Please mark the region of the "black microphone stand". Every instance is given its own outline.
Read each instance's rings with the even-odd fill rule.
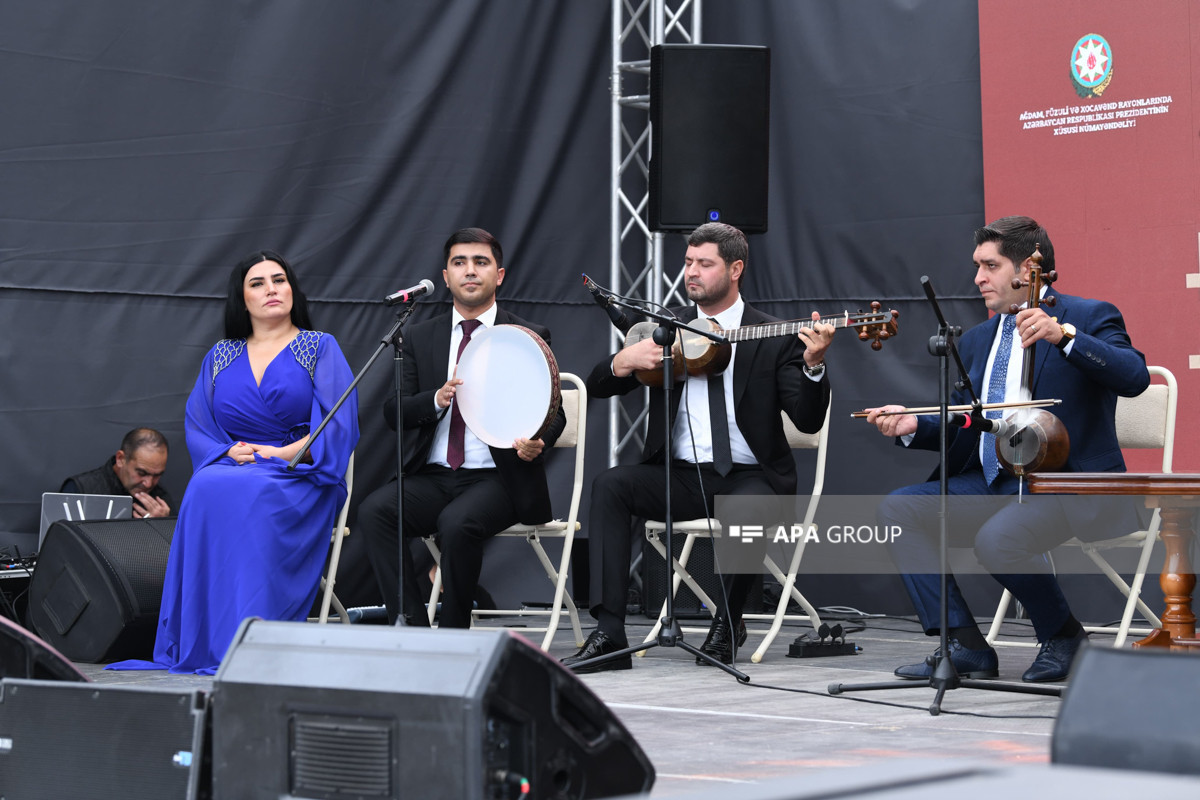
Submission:
[[[949,654],[948,627],[948,547],[947,524],[949,412],[950,381],[949,376],[949,360],[953,357],[961,377],[957,386],[968,390],[972,398],[972,414],[976,415],[983,406],[972,386],[968,373],[959,355],[955,342],[962,332],[961,326],[951,326],[943,315],[928,277],[922,276],[921,283],[939,324],[937,334],[930,338],[928,347],[930,354],[939,358],[939,455],[940,461],[939,540],[940,579],[939,628],[940,646],[935,667],[928,681],[882,682],[855,684],[832,683],[826,688],[829,694],[838,695],[846,692],[922,688],[933,688],[936,693],[928,712],[935,717],[940,714],[942,701],[946,691],[961,688],[970,688],[1004,692],[1061,696],[1061,688],[965,678],[959,676]]]
[[[381,339],[376,349],[300,450],[289,463],[288,469],[293,470],[306,454],[323,430],[385,349],[391,345],[393,349],[393,366],[394,394],[396,402],[396,455],[397,477],[397,532],[399,552],[398,603],[397,627],[406,625],[404,610],[404,574],[406,549],[407,545],[403,537],[403,435],[402,412],[403,380],[403,326],[415,308],[415,297],[405,303],[396,314],[396,320],[388,331]]]
[[[749,676],[685,641],[682,629],[674,614],[674,601],[670,576],[673,570],[672,523],[671,499],[672,465],[670,440],[671,420],[671,393],[674,380],[674,367],[673,346],[679,328],[686,328],[691,333],[703,336],[718,344],[726,342],[725,337],[710,331],[689,327],[678,319],[613,297],[611,303],[637,312],[658,322],[660,326],[654,331],[653,340],[662,347],[662,378],[664,398],[663,416],[665,437],[664,468],[665,481],[664,506],[665,545],[668,562],[668,578],[664,614],[657,639],[580,662],[571,667],[592,666],[655,647],[678,647],[737,678],[741,683],[749,683]]]

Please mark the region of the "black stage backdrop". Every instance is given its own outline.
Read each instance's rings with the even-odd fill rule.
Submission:
[[[505,306],[551,326],[561,369],[585,375],[608,349],[607,321],[579,284],[579,272],[608,275],[610,3],[531,0],[397,0],[170,3],[0,0],[0,350],[4,372],[0,424],[7,472],[0,488],[0,530],[26,546],[38,522],[38,498],[67,475],[102,464],[131,426],[154,425],[169,437],[172,453],[165,484],[180,498],[191,470],[183,436],[183,406],[204,353],[220,335],[224,286],[229,269],[246,251],[272,247],[294,262],[316,326],[335,335],[355,369],[363,363],[393,319],[379,298],[428,276],[439,288],[418,314],[440,313],[449,303],[439,273],[443,238],[459,226],[478,225],[495,232],[506,247]],[[983,222],[977,11],[959,0],[763,1],[707,0],[704,41],[772,47],[770,233],[754,237],[745,295],[785,319],[864,307],[873,298],[901,311],[901,335],[877,353],[842,333],[829,358],[835,405],[826,493],[877,493],[926,477],[934,455],[903,453],[848,414],[867,405],[935,402],[937,363],[925,350],[936,323],[923,301],[918,277],[930,275],[951,318],[966,327],[985,318],[971,283],[970,232]],[[387,480],[394,458],[379,409],[391,381],[389,357],[361,384],[356,499]],[[489,556],[484,582],[503,600],[545,598],[541,583],[526,584],[525,554]],[[589,474],[605,464],[604,406],[594,403]],[[821,602],[862,605],[870,586],[841,581]],[[667,248],[674,260],[683,250],[675,236]],[[567,464],[552,469],[562,487]]]

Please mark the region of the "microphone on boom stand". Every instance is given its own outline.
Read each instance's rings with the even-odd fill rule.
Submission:
[[[585,286],[592,295],[595,302],[603,308],[614,326],[623,334],[627,333],[634,324],[619,307],[613,304],[611,296],[602,291],[586,273],[582,273]]]

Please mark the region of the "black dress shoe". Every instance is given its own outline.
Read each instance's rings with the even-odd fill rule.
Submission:
[[[701,647],[701,651],[725,664],[731,664],[733,660],[735,649],[729,621],[723,614],[717,614],[714,618],[707,636]],[[739,620],[737,627],[736,647],[741,647],[747,639],[747,631],[743,620]],[[711,666],[709,661],[697,656],[696,665]]]
[[[631,654],[600,663],[593,664],[585,663],[592,659],[625,649],[627,644],[617,642],[597,628],[588,637],[584,644],[576,654],[560,660],[562,664],[578,674],[583,674],[614,670],[628,670],[632,668]]]
[[[998,676],[998,658],[995,650],[990,646],[985,649],[970,649],[963,647],[957,638],[950,638],[949,646],[950,659],[959,677],[974,679],[994,678]],[[940,656],[940,647],[922,662],[896,668],[893,673],[898,677],[911,680],[929,679],[933,674]]]
[[[1031,666],[1022,676],[1024,682],[1052,682],[1065,680],[1069,673],[1071,665],[1079,649],[1088,638],[1087,633],[1081,630],[1075,637],[1054,637],[1042,643],[1040,651]]]

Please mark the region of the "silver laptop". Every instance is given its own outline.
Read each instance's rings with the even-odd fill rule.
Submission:
[[[61,520],[74,521],[132,518],[133,497],[126,495],[92,495],[72,493],[49,493],[42,494],[41,517],[38,546],[40,552],[49,527],[54,523]]]

